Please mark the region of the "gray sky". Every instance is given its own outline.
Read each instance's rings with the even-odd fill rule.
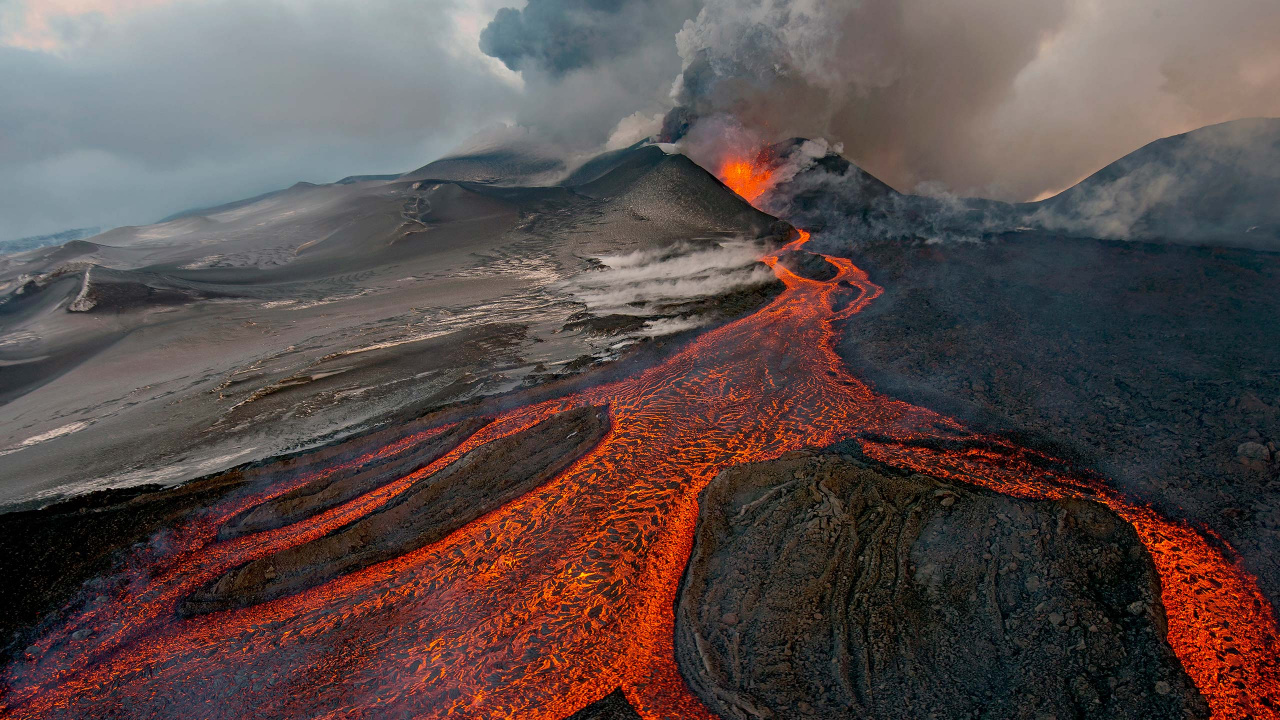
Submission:
[[[482,126],[509,121],[522,84],[520,77],[478,51],[478,33],[499,5],[447,0],[0,0],[0,239],[82,226],[148,223],[180,209],[242,198],[302,181],[329,182],[347,175],[407,171],[435,158]]]
[[[1152,139],[1223,120],[1280,114],[1280,4],[1274,0],[421,0],[0,0],[0,240],[88,225],[142,224],[182,209],[237,199],[302,181],[327,182],[348,175],[406,171],[421,165],[475,136],[537,138],[538,146],[577,156],[644,137],[677,101],[743,125],[741,136],[766,141],[803,133],[843,144],[847,156],[900,189],[938,189],[1010,199],[1029,199],[1057,190]]]

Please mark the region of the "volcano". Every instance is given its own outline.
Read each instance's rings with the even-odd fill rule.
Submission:
[[[22,591],[0,703],[6,717],[891,717],[1074,714],[1084,717],[1275,717],[1280,710],[1279,628],[1264,564],[1271,537],[1262,517],[1192,504],[1194,478],[1140,486],[1141,464],[1085,442],[1161,422],[1151,408],[1182,418],[1162,379],[1110,381],[1127,394],[1096,419],[1070,389],[1034,395],[1003,390],[1015,364],[1042,384],[1066,366],[1093,374],[1126,316],[1094,317],[1070,264],[1043,262],[1057,274],[1027,288],[1022,252],[1169,258],[1158,272],[1137,261],[1100,274],[1153,329],[1118,340],[1133,357],[1185,347],[1181,395],[1190,407],[1246,376],[1195,354],[1241,325],[1183,326],[1179,309],[1218,295],[1264,311],[1267,298],[1212,279],[1250,272],[1271,282],[1274,253],[1070,237],[1047,230],[979,226],[989,242],[955,247],[922,235],[921,219],[952,225],[1008,218],[1009,208],[975,201],[942,218],[935,198],[916,199],[864,178],[823,186],[833,169],[847,180],[857,168],[833,156],[785,174],[753,152],[709,173],[664,147],[643,145],[597,159],[554,187],[497,182],[479,157],[430,166],[403,178],[294,189],[253,202],[18,257],[4,312],[32,370],[15,383],[4,411],[51,418],[12,443],[15,501],[113,484],[57,454],[75,436],[99,464],[153,468],[260,433],[284,434],[288,454],[261,448],[217,462],[261,458],[172,489],[111,490],[0,516],[11,560],[0,572]],[[238,363],[157,384],[149,412],[193,406],[191,428],[167,427],[117,450],[105,432],[148,411],[148,401],[92,405],[101,415],[65,412],[94,359],[148,341],[148,355],[198,334],[232,347],[257,333],[288,347],[273,354],[251,344]],[[1258,489],[1276,470],[1266,425],[1231,456]],[[1068,428],[1076,446],[1036,424],[1047,411],[1085,414]],[[933,295],[923,291],[944,261],[967,268]],[[537,176],[554,168],[503,155],[499,165]],[[1269,402],[1254,394],[1229,405],[1267,417]],[[1241,339],[1237,353],[1260,366],[1268,350]],[[428,298],[449,311],[406,322]],[[389,290],[412,270],[421,294]],[[1069,341],[1096,358],[1082,362],[1055,344]],[[956,391],[953,378],[965,369],[980,374]],[[208,466],[187,461],[171,480]],[[866,231],[892,223],[910,234]],[[136,381],[107,374],[112,389]]]

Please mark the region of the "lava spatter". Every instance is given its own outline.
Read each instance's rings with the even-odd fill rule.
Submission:
[[[562,718],[619,687],[644,718],[710,717],[680,678],[673,656],[673,603],[694,535],[698,493],[725,466],[775,458],[787,451],[863,436],[867,453],[887,462],[1024,496],[1086,495],[1104,501],[1135,525],[1157,562],[1170,621],[1170,642],[1219,718],[1274,717],[1280,693],[1275,616],[1253,581],[1198,532],[1124,500],[1098,480],[1056,474],[1044,458],[993,439],[977,437],[949,418],[878,395],[847,372],[833,348],[834,322],[856,314],[882,292],[847,258],[825,257],[837,274],[824,282],[798,276],[778,263],[785,252],[804,252],[808,233],[764,259],[787,288],[765,309],[701,336],[665,362],[631,378],[505,412],[430,466],[293,525],[217,542],[218,525],[253,504],[288,491],[307,477],[256,498],[218,507],[176,532],[166,545],[134,559],[134,581],[115,597],[72,617],[37,644],[38,658],[10,664],[0,711],[4,717],[273,717]],[[532,426],[552,414],[589,405],[608,407],[612,428],[594,449],[550,481],[433,544],[297,594],[255,606],[183,619],[174,611],[182,599],[230,567],[310,540],[369,513],[476,447]],[[747,184],[729,183],[750,200],[768,189],[767,172],[748,163]]]

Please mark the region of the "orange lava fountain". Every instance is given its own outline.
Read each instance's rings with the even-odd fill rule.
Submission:
[[[731,189],[750,203],[754,203],[766,192],[772,187],[774,170],[765,163],[759,162],[755,163],[743,160],[730,160],[721,167],[719,175],[723,182]]]
[[[1280,694],[1276,616],[1252,579],[1200,533],[1132,503],[1094,479],[1056,474],[1048,458],[967,431],[952,419],[876,394],[846,371],[833,348],[834,324],[861,311],[882,291],[846,258],[823,256],[838,272],[827,282],[800,277],[777,263],[782,252],[802,252],[809,235],[803,232],[787,248],[763,258],[787,289],[752,316],[703,334],[667,361],[631,378],[505,412],[450,453],[427,468],[310,519],[278,529],[218,543],[218,525],[266,495],[217,507],[134,559],[132,582],[115,596],[74,615],[37,644],[39,658],[10,664],[0,705],[3,718],[72,717],[219,718],[563,718],[620,686],[644,718],[710,718],[686,687],[673,661],[673,600],[690,552],[700,490],[725,466],[777,457],[787,451],[863,436],[866,453],[891,463],[1028,497],[1089,496],[1109,504],[1137,527],[1160,569],[1173,647],[1219,718],[1276,717]],[[304,592],[253,607],[182,620],[174,611],[181,598],[231,567],[317,537],[375,509],[475,447],[520,430],[556,412],[584,405],[608,406],[613,428],[597,447],[556,478],[432,545]],[[378,452],[403,453],[420,435]],[[269,490],[273,497],[310,478]]]

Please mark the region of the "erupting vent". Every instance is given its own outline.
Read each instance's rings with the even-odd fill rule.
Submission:
[[[721,169],[719,174],[723,182],[731,189],[749,202],[754,204],[762,195],[770,189],[774,172],[772,168],[762,161],[752,162],[744,160],[732,160],[725,163]]]

